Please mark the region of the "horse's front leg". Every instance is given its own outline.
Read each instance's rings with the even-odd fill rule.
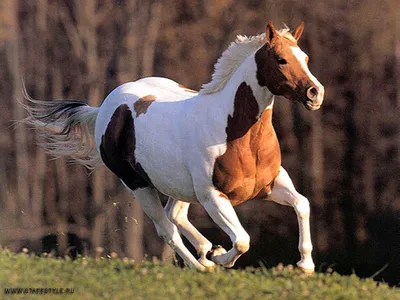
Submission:
[[[205,192],[203,191],[197,193],[199,200],[215,223],[230,237],[233,247],[227,252],[222,248],[218,248],[212,253],[211,258],[214,262],[228,268],[232,267],[238,258],[248,250],[250,246],[250,238],[248,234],[242,226],[230,201],[224,197],[221,193],[214,189]]]
[[[310,208],[309,201],[303,196],[297,192],[286,170],[281,167],[279,175],[276,178],[270,195],[268,199],[281,204],[291,206],[294,208],[297,216],[299,227],[299,251],[302,259],[296,265],[305,273],[310,274],[314,273],[315,266],[311,254],[312,250],[312,246],[310,230],[310,223],[309,219],[310,215]]]

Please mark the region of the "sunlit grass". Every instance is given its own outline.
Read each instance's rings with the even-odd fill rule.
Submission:
[[[31,298],[36,299],[185,299],[274,299],[282,298],[287,299],[307,298],[312,299],[400,299],[400,293],[398,289],[390,288],[385,284],[378,284],[371,279],[360,279],[356,275],[348,276],[341,276],[337,273],[329,274],[318,273],[312,276],[304,276],[297,270],[291,267],[267,269],[263,268],[240,270],[232,270],[218,269],[213,273],[203,273],[187,269],[182,269],[169,265],[164,265],[160,263],[147,263],[135,264],[132,260],[113,258],[79,258],[75,260],[34,256],[25,253],[15,254],[6,250],[0,250],[0,298],[10,298],[4,294],[4,288],[69,288],[74,289],[74,295],[30,295],[12,296],[13,299]]]

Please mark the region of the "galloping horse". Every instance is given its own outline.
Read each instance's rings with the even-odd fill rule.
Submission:
[[[315,269],[311,254],[312,248],[309,224],[310,209],[308,200],[297,192],[287,172],[282,168],[279,143],[272,124],[272,111],[275,95],[281,95],[290,100],[301,102],[309,110],[318,110],[323,102],[324,88],[308,69],[308,57],[297,45],[304,28],[303,22],[292,32],[287,28],[277,31],[269,21],[265,33],[253,37],[238,36],[218,60],[211,80],[197,93],[169,79],[153,77],[123,84],[111,92],[100,107],[91,107],[80,101],[41,101],[32,99],[25,95],[30,104],[25,107],[30,115],[25,121],[37,128],[44,138],[43,144],[49,152],[57,156],[70,156],[80,163],[92,168],[103,163],[114,173],[141,204],[145,212],[153,221],[158,233],[189,266],[201,270],[213,268],[216,264],[231,268],[237,259],[249,249],[250,237],[240,223],[233,206],[257,198],[292,206],[296,210],[299,226],[299,248],[301,259],[296,265],[306,273],[313,273]],[[190,203],[200,203],[211,217],[232,240],[232,248],[228,251],[220,247],[215,248],[188,220],[188,211]],[[199,258],[195,258],[183,244],[180,233],[188,239],[197,251]],[[159,199],[157,191],[170,197],[164,209]]]

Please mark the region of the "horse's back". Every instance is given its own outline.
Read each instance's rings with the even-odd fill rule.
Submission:
[[[192,97],[198,93],[193,90],[189,89],[182,85],[170,79],[161,77],[148,77],[139,80],[136,82],[147,85],[152,89],[154,89],[161,94],[165,95],[165,99],[160,99],[163,101],[177,101],[188,98]]]
[[[126,104],[133,113],[135,118],[147,113],[147,111],[153,102],[175,102],[187,99],[196,95],[196,93],[192,92],[170,79],[158,77],[148,77],[136,81],[123,84],[114,89],[106,98],[100,108],[99,111],[96,123],[96,142],[99,147],[101,135],[105,132],[106,127],[117,108],[122,105]]]

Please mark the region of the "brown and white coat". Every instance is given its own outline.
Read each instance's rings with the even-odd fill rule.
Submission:
[[[232,206],[256,198],[270,200],[294,207],[298,216],[300,232],[299,248],[301,256],[298,266],[306,272],[313,272],[314,266],[311,256],[312,247],[309,229],[309,205],[307,199],[298,194],[285,170],[281,166],[281,159],[278,140],[272,125],[272,109],[275,95],[282,95],[289,99],[303,103],[310,110],[317,110],[322,103],[324,91],[323,87],[307,68],[308,57],[298,47],[297,42],[304,28],[301,24],[292,34],[286,29],[277,32],[270,22],[265,33],[254,37],[239,36],[222,55],[217,64],[213,79],[197,93],[169,79],[152,77],[125,84],[116,88],[105,100],[99,109],[84,105],[68,110],[68,102],[61,108],[53,109],[53,118],[47,118],[48,123],[54,122],[63,130],[78,126],[95,127],[96,152],[106,166],[115,173],[139,201],[147,215],[153,220],[159,234],[185,261],[189,266],[202,270],[213,267],[215,263],[231,268],[240,255],[249,249],[250,238],[241,225]],[[231,238],[233,246],[228,252],[222,248],[212,249],[212,244],[194,228],[187,218],[187,213],[190,203],[201,203],[212,218]],[[45,109],[33,111],[30,123],[39,127],[47,120],[36,118],[50,113]],[[185,235],[198,251],[198,261],[185,247],[179,234]],[[157,191],[171,197],[164,209],[158,199]],[[63,148],[64,142],[58,144],[61,152],[73,154],[71,148]],[[84,119],[96,120],[94,124]],[[64,118],[56,118],[61,114]],[[96,161],[91,157],[90,162]]]

